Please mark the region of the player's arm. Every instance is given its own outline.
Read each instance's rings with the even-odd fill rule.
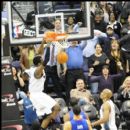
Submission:
[[[89,128],[89,130],[92,130],[92,126],[90,120],[86,120]]]
[[[40,64],[36,69],[34,73],[34,77],[37,79],[41,78],[44,74],[44,70],[43,72],[44,68],[44,64],[42,58],[41,59],[41,63],[38,64]]]
[[[69,113],[66,113],[63,117],[64,122],[71,120],[70,119]]]
[[[69,121],[67,122],[63,125],[63,130],[71,130],[71,124]]]
[[[92,125],[93,126],[95,126],[106,123],[109,119],[110,109],[110,105],[107,103],[106,102],[103,106],[103,117],[97,121],[93,122]]]

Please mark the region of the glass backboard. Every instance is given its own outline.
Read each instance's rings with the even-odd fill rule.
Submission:
[[[90,9],[90,2],[76,2],[74,3],[65,1],[59,2],[43,1],[45,2],[31,1],[27,2],[23,1],[10,1],[12,2],[7,2],[8,8],[8,20],[9,28],[10,44],[13,45],[30,44],[35,43],[33,44],[39,43],[41,42],[45,31],[41,30],[40,25],[46,25],[50,23],[49,27],[51,27],[47,30],[53,29],[55,19],[57,19],[57,16],[61,21],[61,27],[62,33],[67,33],[67,39],[70,40],[77,40],[88,39],[93,37],[93,34]],[[81,21],[75,23],[75,26],[72,32],[66,32],[66,21],[67,17],[71,16],[75,17],[76,15],[81,13],[82,15]],[[82,6],[82,12],[81,9],[81,4]],[[51,20],[49,21],[49,23],[47,19]]]

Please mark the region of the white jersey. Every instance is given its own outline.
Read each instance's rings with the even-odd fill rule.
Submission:
[[[33,105],[36,109],[36,112],[38,116],[43,116],[45,114],[49,114],[53,111],[51,110],[53,106],[55,106],[57,102],[51,97],[45,93],[43,92],[31,92],[30,95],[30,100],[31,100]]]
[[[33,67],[33,66],[29,69],[24,71],[29,75],[29,92],[42,92],[44,89],[45,76],[45,72],[43,72],[43,76],[41,78],[37,79],[35,78],[34,73],[37,67]]]
[[[108,122],[104,124],[101,124],[102,128],[101,130],[107,130],[104,128],[109,128],[109,130],[117,130],[116,124],[115,121],[115,107],[114,103],[110,100],[106,101],[108,102],[111,108],[111,112],[110,113]],[[104,117],[103,116],[103,106],[102,104],[100,111],[100,118]]]

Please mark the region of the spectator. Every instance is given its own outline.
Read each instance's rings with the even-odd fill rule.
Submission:
[[[69,121],[70,121],[74,118],[74,114],[72,108],[76,105],[78,105],[79,101],[76,97],[71,97],[70,102],[70,111],[63,116],[64,122]],[[82,110],[80,114],[81,115],[83,119],[87,119],[88,118],[86,112],[85,114]]]
[[[107,28],[106,32],[107,36],[108,37],[101,37],[99,38],[99,42],[101,45],[103,49],[103,52],[107,53],[106,54],[106,55],[110,54],[110,52],[111,40],[116,39],[117,39],[118,41],[119,37],[118,35],[114,33],[113,26],[112,25],[108,25]]]
[[[110,74],[116,74],[117,73],[119,68],[118,69],[117,63],[120,61],[122,64],[124,69],[124,59],[123,59],[119,44],[120,43],[116,40],[112,40],[111,43],[111,50],[109,55],[110,65],[109,63],[110,69]]]
[[[122,55],[119,44],[117,40],[112,40],[111,44],[111,48],[110,53],[108,56],[109,56],[110,64],[109,62],[110,74],[115,74],[119,73],[120,70],[119,69],[117,63],[120,62],[122,63],[123,68],[125,68],[124,64],[125,66],[125,63]],[[121,76],[120,78],[116,79],[114,79],[114,93],[117,92],[117,91],[119,87],[122,83],[122,79],[123,80]]]
[[[105,53],[102,52],[102,49],[100,44],[96,44],[95,49],[96,50],[94,54],[89,57],[88,64],[89,68],[93,68],[94,70],[93,77],[101,75],[102,66],[105,64],[109,64],[109,60]],[[93,93],[97,93],[98,91],[98,83],[92,83],[91,86],[91,92]]]
[[[107,130],[107,129],[112,130],[117,130],[117,128],[115,118],[115,107],[113,101],[111,99],[112,95],[112,91],[108,89],[105,89],[101,92],[100,97],[102,99],[103,103],[100,109],[100,119],[96,121],[95,120],[92,124],[93,127],[99,125],[101,125],[102,129]]]
[[[120,39],[121,35],[121,31],[122,25],[121,23],[117,21],[117,18],[114,12],[112,12],[108,15],[110,15],[110,19],[109,17],[110,20],[108,24],[108,25],[112,25],[115,33],[119,36]]]
[[[12,63],[11,62],[12,66],[13,66],[17,68],[20,68],[21,67],[20,60],[22,47],[20,46],[12,46],[11,49]]]
[[[24,46],[22,49],[20,59],[20,63],[22,70],[29,69],[33,64],[33,59],[35,55],[35,53],[36,53],[33,45],[29,45],[31,46]]]
[[[107,37],[106,33],[104,33],[98,30],[94,30],[94,38],[92,39],[87,40],[83,40],[82,42],[86,42],[86,46],[83,50],[84,62],[84,66],[83,66],[85,70],[85,71],[89,71],[88,68],[88,61],[89,57],[95,53],[95,45],[100,42],[98,42],[99,37]]]
[[[95,53],[94,54],[90,56],[89,61],[89,68],[93,67],[94,69],[94,74],[92,74],[97,76],[101,74],[101,70],[103,65],[106,64],[110,63],[107,61],[109,60],[105,53],[103,53],[101,45],[99,43],[95,45]]]
[[[82,51],[84,48],[86,44],[87,43],[82,43],[78,44],[78,41],[72,41],[70,45],[66,50],[67,55],[68,55],[67,67],[66,76],[66,84],[67,82],[66,89],[66,93],[67,101],[66,99],[67,104],[69,103],[70,93],[70,91],[75,84],[73,83],[79,78],[86,80],[85,79],[85,78],[82,67],[83,65],[83,58]]]
[[[88,91],[86,87],[83,79],[77,79],[76,82],[76,88],[71,90],[70,93],[70,97],[74,97],[79,99],[79,103],[80,105],[83,101],[85,103],[83,104],[91,103],[89,104],[94,104],[95,103],[91,93],[89,90]]]
[[[116,17],[117,15],[118,21],[120,21],[122,23],[120,20],[121,13],[123,13],[122,9],[123,11],[123,7],[125,3],[125,1],[120,2],[122,1],[119,2],[118,0],[113,6],[114,6],[114,10]]]
[[[104,65],[102,69],[102,75],[98,76],[92,77],[91,76],[94,70],[93,68],[90,68],[90,71],[88,75],[88,82],[91,82],[89,83],[94,82],[98,82],[99,84],[98,83],[99,89],[99,93],[101,93],[103,89],[104,90],[106,88],[111,90],[113,92],[114,91],[113,80],[116,78],[120,78],[118,77],[124,76],[123,69],[121,62],[118,62],[117,64],[120,70],[120,73],[112,75],[109,74],[109,69],[108,65]]]
[[[130,15],[128,15],[128,23],[122,27],[122,36],[119,40],[119,43],[121,47],[121,50],[123,54],[124,60],[125,58],[126,71],[127,75],[130,75],[130,43],[129,45],[130,37],[130,32],[129,34],[130,30]]]
[[[120,101],[123,102],[130,99],[130,76],[127,76],[124,81],[122,85],[120,87],[118,91],[118,95],[117,99],[118,99],[122,100]]]
[[[127,3],[126,1],[122,2],[123,6],[123,8],[121,9],[120,20],[120,21],[122,24],[123,25],[127,23],[127,18],[130,12],[130,4],[127,0]]]
[[[28,89],[29,83],[29,77],[27,73],[26,72],[22,72],[21,76],[25,84],[24,86],[24,90],[23,90],[25,93],[30,90]]]
[[[25,83],[21,76],[21,70],[20,69],[18,70],[14,67],[12,67],[12,71],[14,83],[16,92],[16,96],[18,100],[21,98],[22,98],[22,99],[26,97],[26,94],[24,92]]]
[[[123,32],[123,29],[127,29],[127,33],[126,31],[127,34],[130,29],[130,14],[128,14],[127,20],[126,24],[123,25],[122,30]]]
[[[107,2],[105,1],[99,1],[99,8],[103,10],[103,18],[106,23],[110,22],[109,21],[109,16],[107,6]]]
[[[114,12],[114,7],[113,3],[107,3],[107,11],[110,16],[110,13]]]
[[[97,8],[96,8],[94,13],[95,15],[98,14],[103,18],[101,19],[104,19],[104,13],[103,9],[99,7],[99,3],[97,1]],[[104,21],[105,20],[103,20],[103,21]]]
[[[95,12],[95,11],[97,7],[97,2],[93,1],[91,2],[90,3],[90,10],[93,17]]]
[[[75,19],[71,16],[69,16],[66,21],[68,22],[65,24],[67,34],[68,33],[69,33],[73,32],[73,28],[75,24]]]
[[[61,25],[61,20],[60,19],[56,19],[54,23],[55,28],[55,32],[58,33],[62,33],[62,31],[61,28],[62,30]]]
[[[112,25],[108,25],[107,28],[106,32],[108,36],[109,37],[113,39],[119,39],[119,36],[118,35],[114,33],[114,29]]]
[[[40,56],[35,56],[33,60],[34,67],[33,65],[30,69],[26,69],[25,72],[28,74],[29,78],[29,92],[42,92],[44,89],[44,84],[46,76],[45,75],[44,68],[44,64],[42,60],[42,57]]]
[[[7,18],[8,13],[7,12],[7,1],[6,3],[5,1],[1,3],[1,10],[2,18]]]
[[[26,21],[26,26],[29,27],[33,26],[34,24],[35,26],[35,16],[37,13],[37,6],[36,2],[33,2],[34,7],[33,10],[27,13],[26,19],[25,23]]]
[[[17,46],[12,46],[11,49],[11,54],[14,62],[15,61],[19,61],[20,57],[21,49],[21,47]]]
[[[75,23],[81,22],[82,23],[82,27],[85,27],[85,18],[86,18],[84,14],[85,14],[84,11],[85,8],[84,5],[85,7],[84,2],[81,2],[81,7],[80,11],[77,12],[75,16]]]
[[[100,31],[105,33],[106,31],[107,23],[105,22],[104,21],[101,15],[101,14],[96,13],[94,17],[94,29],[99,30],[100,30]]]
[[[56,59],[58,53],[62,50],[63,46],[61,44],[60,45],[58,41],[53,41],[56,40],[52,38],[54,37],[50,37],[50,38],[47,36],[46,35],[44,40],[46,40],[42,42],[41,49],[42,51],[42,48],[44,48],[43,56],[43,59],[45,64],[45,68],[46,78],[44,86],[45,86],[44,91],[46,94],[48,90],[49,77],[50,78],[51,78],[53,82],[55,88],[54,90],[58,97],[62,97],[62,90],[60,82],[60,78],[59,77],[60,73],[58,72],[61,72],[57,69],[59,66],[59,65],[57,61],[57,57]],[[63,74],[65,74],[66,68],[66,67],[63,63]],[[44,46],[44,43],[47,43],[47,46],[45,48],[43,46]],[[51,33],[49,34],[53,33],[55,32],[53,32],[47,32],[46,34],[50,35],[48,34]]]
[[[78,130],[80,128],[81,129],[82,127],[82,130],[92,130],[91,124],[89,120],[87,118],[87,120],[82,118],[80,114],[81,111],[80,106],[76,105],[73,107],[74,116],[73,120],[66,122],[65,122],[63,130]]]

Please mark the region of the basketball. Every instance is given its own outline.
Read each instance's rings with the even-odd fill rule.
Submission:
[[[67,56],[66,52],[62,51],[63,52],[59,52],[57,56],[57,59],[58,63],[62,64],[67,62],[68,60],[68,54]]]

